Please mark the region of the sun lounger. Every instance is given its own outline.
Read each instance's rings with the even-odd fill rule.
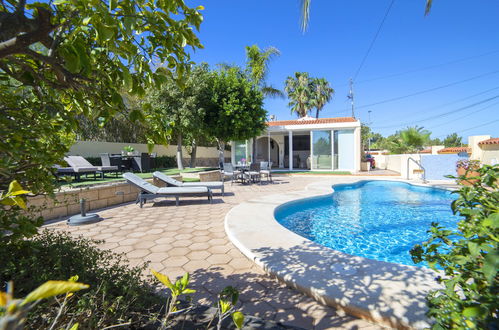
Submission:
[[[177,207],[179,204],[179,197],[190,196],[207,196],[210,203],[212,202],[212,193],[210,189],[206,187],[159,187],[150,183],[134,174],[129,172],[123,174],[123,177],[131,184],[137,187],[141,190],[139,194],[136,202],[140,204],[141,209],[143,205],[148,199],[152,199],[160,197],[175,197]]]
[[[77,169],[88,169],[92,168],[95,171],[101,174],[101,177],[104,178],[104,173],[111,172],[115,172],[117,177],[118,175],[118,170],[119,172],[118,166],[94,166],[83,157],[81,156],[66,156],[68,157],[64,157],[64,159],[71,167],[77,171]]]
[[[200,182],[181,182],[170,177],[161,172],[157,171],[153,173],[154,177],[172,187],[206,187],[210,189],[210,190],[219,189],[221,190],[222,196],[224,196],[224,184],[222,181]]]

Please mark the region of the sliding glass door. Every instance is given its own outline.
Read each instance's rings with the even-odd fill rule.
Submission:
[[[326,131],[316,130],[311,132],[312,138],[312,154],[311,156],[312,162],[311,166],[313,170],[332,170],[332,140],[331,131]]]

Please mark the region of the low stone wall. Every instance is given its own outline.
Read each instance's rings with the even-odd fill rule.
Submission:
[[[136,187],[124,182],[93,186],[91,187],[77,188],[65,191],[57,192],[54,199],[44,195],[36,196],[28,199],[28,207],[33,207],[37,209],[35,214],[40,215],[46,220],[49,220],[66,217],[80,213],[80,199],[83,198],[86,200],[86,210],[89,211],[136,200],[139,191]]]

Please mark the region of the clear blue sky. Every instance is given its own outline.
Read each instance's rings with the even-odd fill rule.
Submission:
[[[373,47],[354,85],[357,106],[356,117],[368,123],[368,110],[371,110],[371,125],[375,131],[388,135],[407,126],[422,125],[433,132],[432,137],[444,137],[449,133],[456,132],[463,136],[483,134],[499,137],[499,0],[435,0],[430,16],[424,17],[424,0],[396,0]],[[245,66],[245,45],[256,44],[262,48],[273,46],[281,50],[281,56],[275,58],[270,65],[268,83],[283,90],[285,79],[298,71],[307,71],[312,76],[326,78],[336,91],[332,101],[322,110],[321,117],[349,116],[350,106],[347,97],[349,78],[354,76],[388,7],[390,0],[354,0],[346,1],[312,0],[310,26],[305,34],[299,28],[299,0],[259,0],[243,1],[227,0],[197,1],[188,0],[189,5],[205,5],[204,19],[199,36],[205,48],[194,53],[192,60],[211,64],[226,63]],[[270,114],[275,114],[279,120],[296,118],[290,112],[287,99],[267,99],[264,106]],[[371,104],[466,80],[477,76],[481,77],[443,88],[391,102],[367,106]],[[414,70],[418,71],[400,75],[396,74]],[[446,112],[450,115],[436,117]],[[374,79],[394,75],[384,79]]]

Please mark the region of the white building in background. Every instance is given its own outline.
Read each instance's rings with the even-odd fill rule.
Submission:
[[[338,170],[356,172],[360,171],[361,155],[361,122],[351,117],[321,118],[304,117],[296,120],[271,121],[267,123],[268,127],[264,134],[252,140],[240,141],[233,141],[231,155],[233,164],[238,164],[244,160],[249,162],[272,161],[274,169],[326,171]]]

